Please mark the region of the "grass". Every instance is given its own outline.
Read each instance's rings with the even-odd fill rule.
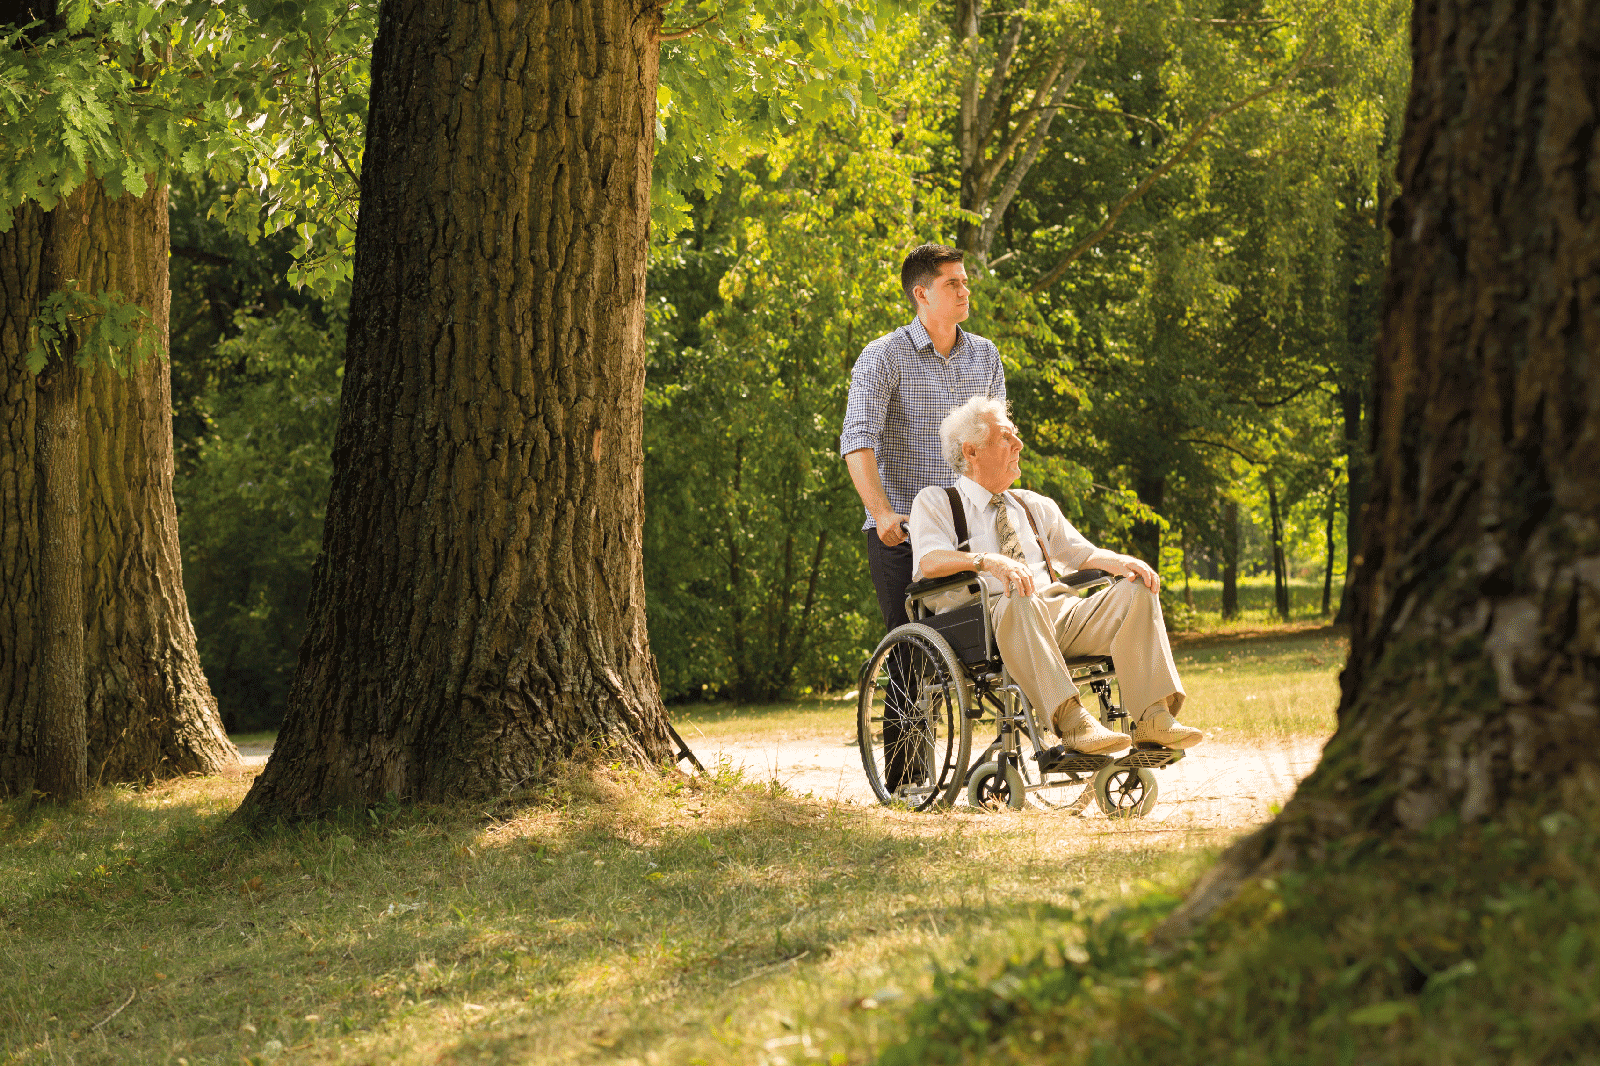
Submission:
[[[1191,577],[1190,586],[1194,602],[1194,611],[1189,611],[1184,601],[1184,585],[1181,579],[1175,581],[1168,575],[1162,596],[1170,623],[1175,629],[1212,634],[1255,630],[1283,625],[1274,605],[1274,588],[1272,576],[1267,574],[1240,578],[1238,582],[1238,617],[1225,621],[1221,618],[1222,582]],[[1318,623],[1328,621],[1321,613],[1322,586],[1320,580],[1292,579],[1288,582],[1290,598],[1290,623]],[[1332,592],[1331,609],[1337,612],[1343,579],[1336,577]]]
[[[1338,695],[1337,671],[1342,667],[1348,646],[1344,631],[1304,624],[1256,631],[1236,630],[1175,637],[1174,656],[1188,695],[1183,719],[1222,740],[1257,743],[1271,739],[1331,735]],[[855,692],[823,694],[777,704],[688,703],[671,708],[675,725],[692,747],[700,739],[719,741],[758,732],[783,740],[844,737],[854,729]]]
[[[225,821],[250,784],[250,774],[104,790],[68,810],[0,808],[0,1062],[404,1062],[865,1063],[902,1040],[940,987],[938,974],[994,972],[1083,940],[1107,914],[1184,883],[1234,832],[1029,812],[993,816],[959,810],[927,814],[827,803],[725,770],[692,779],[624,770],[599,763],[498,802],[420,808],[392,806],[246,836]],[[1193,642],[1178,649],[1191,682],[1193,719],[1239,739],[1315,733],[1341,653],[1337,636],[1317,632]],[[841,729],[852,704],[835,696],[766,709],[697,706],[677,716],[686,738]]]
[[[1126,907],[1082,921],[1048,949],[1024,958],[976,963],[941,976],[936,991],[912,1008],[903,1039],[880,1056],[882,1066],[958,1063],[1141,1066],[1152,1061],[1188,1064],[1423,1064],[1485,1062],[1529,1064],[1593,1062],[1600,1031],[1600,892],[1600,791],[1591,775],[1562,781],[1543,812],[1513,807],[1491,822],[1466,826],[1442,818],[1422,834],[1334,851],[1303,873],[1255,882],[1198,936],[1166,954],[1151,948],[1144,935],[1177,901],[1154,891]]]

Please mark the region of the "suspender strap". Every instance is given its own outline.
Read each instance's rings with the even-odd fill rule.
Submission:
[[[956,550],[964,550],[970,540],[969,532],[964,508],[958,488],[952,486],[945,489],[950,503],[956,536]]]
[[[1057,579],[1058,575],[1038,528],[1036,521],[1030,509],[1019,498],[1015,498],[1017,503],[1021,506],[1028,520],[1046,564],[1047,572],[1053,581]]]

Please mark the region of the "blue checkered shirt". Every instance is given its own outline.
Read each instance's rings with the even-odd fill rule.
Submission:
[[[867,447],[875,451],[879,475],[891,506],[899,514],[909,514],[916,494],[929,485],[950,486],[959,478],[943,460],[938,425],[951,410],[976,394],[1004,400],[1006,392],[999,350],[987,339],[958,329],[957,339],[948,359],[939,357],[920,318],[867,344],[855,364],[840,442],[841,456]],[[876,528],[870,512],[862,529]]]

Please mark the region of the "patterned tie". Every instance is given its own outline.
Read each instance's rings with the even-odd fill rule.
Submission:
[[[998,507],[995,523],[998,545],[1001,552],[1017,561],[1026,563],[1026,558],[1020,544],[1016,531],[1009,518],[1004,496],[1000,494],[993,494],[990,503]]]

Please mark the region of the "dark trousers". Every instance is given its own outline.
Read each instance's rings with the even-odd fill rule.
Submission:
[[[885,699],[884,739],[886,784],[892,791],[907,783],[908,771],[913,783],[922,775],[917,764],[920,748],[916,734],[907,737],[904,723],[915,697],[915,679],[909,677],[904,656],[898,652],[889,659],[890,686]],[[905,589],[912,582],[913,560],[909,540],[891,548],[883,544],[874,528],[865,531],[869,566],[886,631],[890,631],[909,621],[905,606]]]

